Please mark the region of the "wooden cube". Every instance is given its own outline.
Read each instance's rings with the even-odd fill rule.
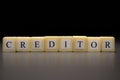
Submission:
[[[101,49],[100,37],[88,37],[88,51],[100,51]]]
[[[30,40],[30,45],[31,51],[44,51],[44,37],[31,37]]]
[[[16,45],[17,51],[30,51],[30,37],[17,37]]]
[[[3,50],[3,52],[9,52],[16,51],[16,37],[4,37],[2,42],[3,42],[2,46]]]
[[[58,51],[59,40],[57,36],[45,36],[45,51]]]
[[[71,36],[59,36],[59,51],[72,51],[72,45],[73,37]]]
[[[101,51],[115,51],[115,38],[111,36],[112,37],[100,37],[101,41]]]
[[[88,40],[86,36],[73,36],[73,51],[87,51],[88,47],[87,45],[89,44],[87,44]]]

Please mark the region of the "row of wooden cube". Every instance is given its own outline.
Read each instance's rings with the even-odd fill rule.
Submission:
[[[46,36],[42,37],[4,37],[3,40],[2,45],[3,51],[8,51],[6,52],[15,51],[115,51],[115,38],[113,36],[109,37],[95,37],[79,36]]]

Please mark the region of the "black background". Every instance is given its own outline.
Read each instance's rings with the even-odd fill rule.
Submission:
[[[77,23],[73,22],[74,23],[70,22],[59,22],[55,21],[57,22],[41,22],[36,24],[32,23],[25,23],[11,24],[7,24],[7,23],[1,26],[0,32],[1,38],[5,36],[61,36],[65,35],[68,36],[77,35],[92,36],[113,36],[117,38],[115,39],[119,39],[119,30],[120,24],[101,24],[103,23],[93,24],[88,23],[84,24],[80,24],[76,22]]]

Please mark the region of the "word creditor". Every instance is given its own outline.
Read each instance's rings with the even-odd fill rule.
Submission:
[[[2,45],[3,51],[7,52],[16,51],[80,51],[78,52],[83,51],[115,51],[115,38],[112,36],[107,36],[109,37],[104,36],[100,37],[95,37],[79,36],[46,36],[42,37],[3,37],[2,43],[3,43]]]

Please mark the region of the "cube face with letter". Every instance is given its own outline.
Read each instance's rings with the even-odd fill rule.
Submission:
[[[100,51],[101,49],[100,37],[88,37],[88,51]]]
[[[30,37],[17,37],[16,41],[17,39],[16,44],[17,51],[30,51]]]
[[[12,52],[16,51],[16,37],[5,37],[3,38],[3,42],[2,49],[3,47],[3,52],[10,52],[14,51]]]
[[[58,51],[59,40],[57,36],[45,36],[45,51]]]
[[[30,45],[31,51],[44,51],[44,37],[31,37],[30,40]]]
[[[71,36],[59,36],[59,51],[72,51],[72,45],[73,37]]]
[[[101,51],[115,51],[115,38],[113,37],[101,37]]]
[[[86,36],[73,36],[73,51],[87,51],[88,47],[87,49],[88,45],[87,47],[88,43],[87,45],[88,40]]]

